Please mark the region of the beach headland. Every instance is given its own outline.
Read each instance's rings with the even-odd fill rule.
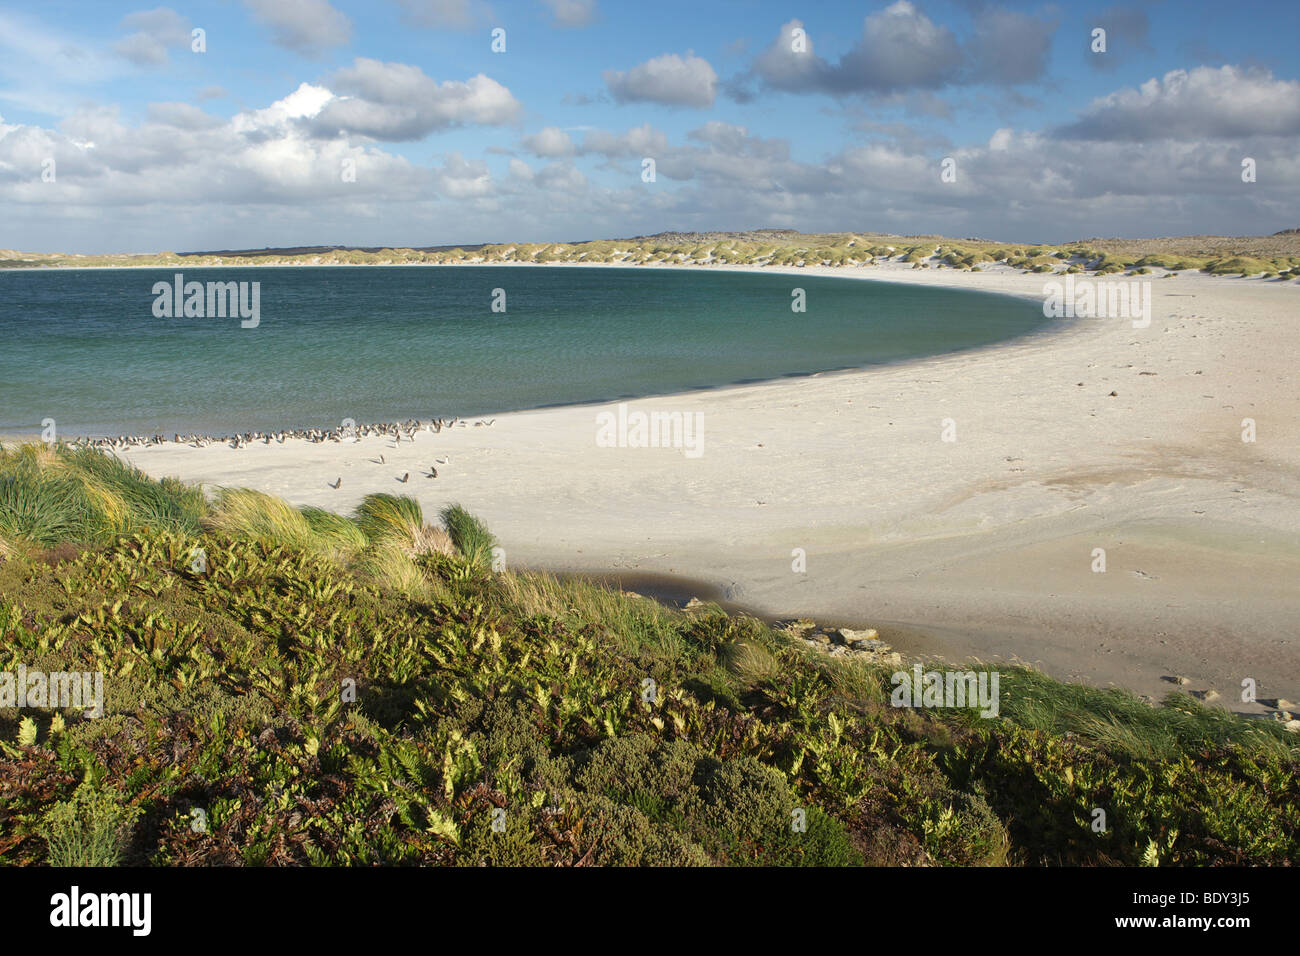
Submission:
[[[560,407],[497,415],[491,427],[455,427],[400,442],[373,434],[357,442],[188,446],[171,442],[126,450],[123,455],[151,475],[260,489],[296,503],[347,512],[368,492],[413,494],[429,513],[454,500],[482,516],[500,537],[508,564],[576,571],[681,575],[713,582],[727,599],[767,614],[869,624],[904,652],[1030,662],[1057,677],[1128,688],[1157,698],[1178,685],[1226,707],[1263,714],[1264,707],[1241,702],[1242,681],[1253,680],[1260,698],[1300,695],[1300,390],[1295,387],[1294,358],[1300,351],[1300,301],[1294,283],[1182,273],[1148,277],[1151,313],[1145,327],[1127,318],[1064,318],[1050,330],[989,348],[900,364],[636,400],[630,410],[699,421],[702,454],[689,456],[671,442],[598,441],[602,413],[618,421],[618,405]],[[1000,267],[973,272],[890,263],[867,266],[765,266],[761,271],[950,286],[1044,299],[1044,283],[1063,278]]]

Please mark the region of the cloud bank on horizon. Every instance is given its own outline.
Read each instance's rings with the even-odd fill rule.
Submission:
[[[1292,2],[1143,2],[1073,5],[917,0],[876,3],[635,3],[610,0],[210,0],[155,9],[53,0],[36,8],[0,12],[0,248],[77,252],[185,250],[328,244],[409,246],[496,241],[574,240],[676,231],[764,228],[942,234],[1033,241],[1121,235],[1260,234],[1300,225],[1300,65],[1290,49],[1300,29],[1300,6]]]

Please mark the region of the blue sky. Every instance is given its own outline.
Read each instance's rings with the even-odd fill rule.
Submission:
[[[1098,235],[1259,234],[1300,224],[1300,90],[1294,44],[1300,32],[1300,4],[1165,2],[1081,4],[942,2],[737,2],[645,4],[610,0],[227,0],[161,6],[55,0],[0,13],[0,248],[91,252],[319,244],[426,245],[455,242],[599,238],[670,230],[759,228],[878,231],[1054,241]],[[1096,27],[1106,29],[1106,53],[1089,50]],[[1239,164],[1253,159],[1257,180],[1243,183]],[[956,182],[939,179],[944,158],[955,162]],[[492,31],[505,30],[505,52],[492,51]],[[641,180],[646,158],[656,161],[655,182]],[[193,51],[193,30],[202,29],[206,50]]]

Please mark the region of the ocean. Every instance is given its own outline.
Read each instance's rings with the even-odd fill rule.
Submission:
[[[1015,297],[846,278],[688,269],[563,267],[365,267],[0,271],[0,433],[32,432],[54,418],[60,436],[207,432],[215,434],[294,427],[333,427],[348,418],[361,422],[483,415],[550,405],[619,400],[877,364],[974,348],[1033,332],[1046,323],[1039,304]],[[210,301],[207,283],[244,283],[242,304],[221,290]],[[186,285],[203,283],[196,297]]]

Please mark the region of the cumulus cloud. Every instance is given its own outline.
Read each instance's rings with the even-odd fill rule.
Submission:
[[[962,64],[962,51],[952,31],[933,22],[907,0],[899,0],[888,7],[866,17],[858,43],[842,58],[837,68],[829,72],[828,80],[832,87],[848,92],[861,91],[888,92],[903,89],[932,89],[941,87],[955,79]]]
[[[570,27],[580,27],[587,26],[595,20],[597,15],[597,7],[596,0],[544,0],[545,4],[551,11],[554,23],[559,26]]]
[[[134,12],[123,18],[122,26],[131,32],[113,46],[114,51],[139,66],[158,66],[168,62],[170,50],[183,49],[188,50],[191,42],[191,28],[186,20],[170,8],[160,7],[152,10]]]
[[[332,80],[335,89],[344,94],[330,100],[312,120],[311,126],[319,135],[356,134],[388,141],[417,141],[435,130],[464,125],[500,125],[515,121],[520,111],[520,104],[506,87],[483,74],[478,74],[465,81],[445,81],[440,83],[412,65],[357,58],[352,66],[336,72]]]
[[[1300,81],[1276,79],[1269,71],[1223,66],[1170,71],[1161,78],[1150,79],[1137,88],[1122,89],[1094,101],[1075,122],[1062,128],[1059,133],[1066,138],[1123,141],[1144,141],[1163,138],[1220,139],[1266,135],[1293,136],[1300,134]]]
[[[440,193],[454,199],[476,198],[491,195],[493,191],[491,174],[487,164],[481,160],[466,160],[460,152],[453,152],[447,156],[442,166],[434,171],[434,187]]]
[[[537,186],[550,191],[568,193],[579,192],[587,186],[587,177],[571,163],[567,162],[550,163],[535,175],[535,182]]]
[[[538,132],[523,137],[520,144],[527,150],[538,157],[549,158],[570,156],[575,153],[575,146],[568,133],[557,127],[546,127]]]
[[[767,88],[798,93],[820,92],[838,96],[857,94],[883,98],[928,93],[953,85],[972,84],[1013,85],[1037,81],[1044,75],[1055,22],[996,7],[982,8],[974,18],[975,30],[963,43],[948,27],[936,23],[909,0],[898,1],[866,17],[854,46],[834,64],[818,55],[801,19],[793,19],[782,25],[775,39],[756,58],[749,73],[729,83],[728,90],[740,102],[753,97],[745,82],[755,77]]]
[[[817,88],[824,83],[824,75],[828,68],[827,63],[816,55],[812,38],[807,32],[802,21],[796,18],[789,21],[781,26],[775,39],[755,60],[753,71],[770,87],[788,91],[801,92]]]
[[[308,135],[299,122],[331,96],[328,90],[304,84],[292,94],[260,110],[242,112],[228,120],[206,114],[197,107],[178,103],[151,104],[146,119],[138,125],[123,124],[116,109],[91,109],[68,117],[56,131],[26,125],[0,131],[0,171],[0,199],[22,204],[55,205],[68,211],[138,206],[144,208],[279,204],[288,207],[333,195],[345,199],[381,195],[393,199],[418,196],[430,177],[404,160],[342,139],[322,141]],[[56,158],[59,179],[54,185],[40,182],[38,154]],[[344,184],[340,174],[344,160],[350,160],[358,172],[356,183]]]
[[[274,42],[281,46],[307,56],[316,56],[328,49],[346,44],[351,38],[351,21],[326,0],[244,0],[245,6],[252,11],[257,19],[272,28]]]
[[[647,123],[619,134],[599,129],[589,131],[584,134],[582,152],[599,154],[609,158],[618,158],[656,156],[664,154],[668,147],[667,135],[662,131],[655,129]]]
[[[707,61],[688,52],[685,57],[675,54],[665,54],[638,65],[625,72],[610,70],[604,71],[603,76],[607,86],[617,102],[652,102],[673,106],[710,107],[715,99],[718,81],[716,73]]]

